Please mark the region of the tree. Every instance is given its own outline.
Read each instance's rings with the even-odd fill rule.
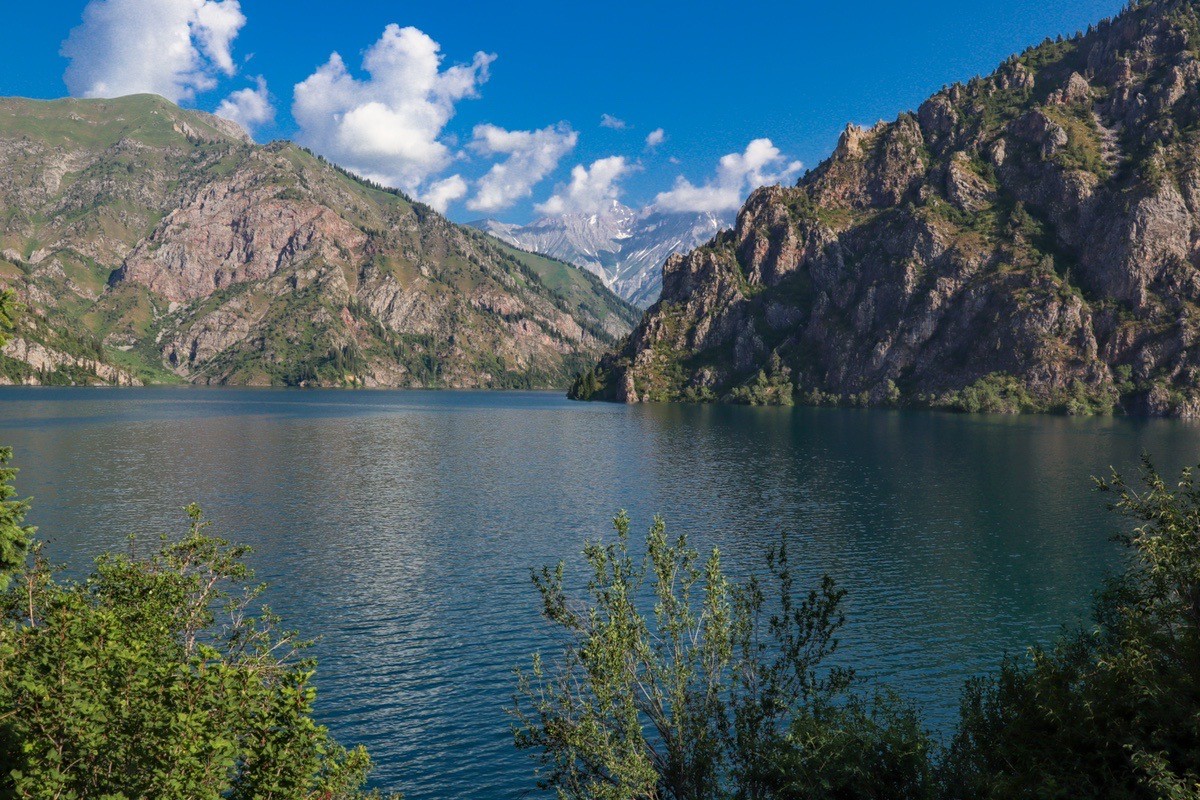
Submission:
[[[250,585],[253,576],[243,561],[248,550],[207,534],[199,508],[191,506],[189,532],[180,542],[164,542],[152,556],[106,555],[97,560],[95,572],[83,583],[56,580],[53,568],[39,557],[0,598],[0,765],[0,796],[20,798],[76,797],[279,800],[359,798],[371,762],[364,749],[345,750],[312,720],[314,662],[299,657],[303,646],[268,609],[254,610],[263,587]]]
[[[18,470],[9,467],[12,457],[12,449],[0,448],[0,592],[9,585],[12,574],[25,564],[35,528],[23,525],[28,508],[28,502],[15,500],[16,491],[12,484]],[[15,298],[11,290],[1,290],[0,295],[0,348],[6,344],[15,322]]]
[[[683,535],[669,540],[662,519],[656,519],[649,533],[645,560],[630,555],[629,518],[623,513],[614,520],[615,543],[589,542],[583,551],[591,573],[585,603],[568,597],[563,563],[534,574],[544,617],[564,635],[559,655],[549,663],[536,656],[531,670],[520,675],[514,707],[516,745],[531,751],[540,763],[540,783],[564,798],[703,800],[710,798],[823,797],[926,797],[931,787],[926,733],[888,697],[869,704],[852,694],[853,674],[824,663],[836,650],[843,594],[828,577],[806,594],[797,592],[785,541],[769,554],[766,583],[753,577],[741,584],[728,580],[716,550],[702,563]],[[795,769],[815,769],[812,754],[833,755],[846,768],[825,783],[825,795],[792,785]],[[884,771],[916,766],[914,772],[894,781]],[[843,735],[851,718],[859,726],[849,736]]]
[[[12,576],[26,564],[35,529],[23,524],[28,508],[28,502],[14,499],[17,493],[12,483],[18,471],[9,466],[12,458],[12,451],[8,448],[0,448],[0,592],[9,586]]]
[[[0,289],[0,348],[6,344],[15,325],[16,317],[16,302],[14,293],[8,289]]]
[[[997,676],[972,682],[965,695],[961,722],[946,762],[947,785],[957,787],[952,797],[986,798],[1039,797],[1200,799],[1200,485],[1190,469],[1171,487],[1145,459],[1138,488],[1116,474],[1098,487],[1117,498],[1110,508],[1137,523],[1132,533],[1118,537],[1130,550],[1130,566],[1097,597],[1094,629],[1063,637],[1051,648],[1035,648],[1028,659],[1007,661]]]

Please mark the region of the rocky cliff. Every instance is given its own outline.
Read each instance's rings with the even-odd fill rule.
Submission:
[[[993,75],[945,88],[914,112],[867,129],[848,126],[831,157],[792,188],[762,188],[749,197],[734,228],[686,256],[674,256],[664,266],[662,296],[625,343],[577,381],[572,395],[628,401],[707,400],[933,406],[986,411],[1062,410],[1072,413],[1125,412],[1193,417],[1200,414],[1200,5],[1189,0],[1149,0],[1067,41],[1048,41],[1006,61]]]
[[[11,286],[28,310],[17,338],[0,355],[0,379],[29,383],[132,383],[148,380],[179,380],[198,383],[478,387],[558,387],[629,331],[635,313],[593,277],[565,264],[525,253],[477,231],[452,224],[425,206],[357,179],[289,143],[255,146],[237,126],[209,115],[180,109],[159,97],[140,96],[111,101],[0,101],[0,287]]]

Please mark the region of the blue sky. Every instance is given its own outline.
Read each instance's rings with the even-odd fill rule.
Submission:
[[[758,180],[787,180],[826,157],[847,121],[868,124],[913,108],[944,84],[990,71],[1002,58],[1050,35],[1068,34],[1119,11],[1122,0],[858,2],[626,2],[382,2],[367,0],[93,0],[84,26],[86,0],[58,0],[42,4],[8,3],[1,13],[11,35],[0,53],[0,94],[47,97],[157,91],[195,108],[223,111],[248,123],[257,139],[296,138],[348,166],[432,201],[460,222],[485,216],[523,222],[542,212],[588,209],[615,197],[633,206],[726,211]],[[649,147],[646,137],[661,129],[661,142]],[[364,57],[373,58],[375,73],[364,72]]]

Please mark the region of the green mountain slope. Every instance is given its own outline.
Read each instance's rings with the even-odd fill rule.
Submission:
[[[255,146],[236,125],[149,95],[110,100],[0,100],[0,167],[10,178],[0,184],[0,284],[13,287],[28,310],[20,334],[0,355],[0,376],[9,381],[51,383],[177,381],[204,383],[478,387],[547,387],[567,385],[571,376],[628,331],[636,313],[589,275],[563,264],[518,251],[474,230],[454,225],[424,205],[358,179],[289,142]]]

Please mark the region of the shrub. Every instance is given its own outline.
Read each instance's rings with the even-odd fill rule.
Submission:
[[[243,560],[247,550],[208,535],[198,508],[192,506],[189,532],[180,542],[165,542],[152,556],[106,555],[97,560],[95,572],[84,582],[56,580],[53,568],[39,555],[0,598],[0,765],[0,796],[19,798],[161,798],[166,800],[300,798],[328,800],[358,798],[371,764],[365,749],[345,750],[312,720],[314,662],[297,657],[303,646],[267,609],[253,610],[262,588],[247,585],[253,577]]]
[[[1116,474],[1098,485],[1116,498],[1111,508],[1139,523],[1131,534],[1119,537],[1130,550],[1130,567],[1097,597],[1094,629],[1062,637],[1052,648],[1035,648],[1028,659],[1006,661],[997,675],[972,682],[965,693],[961,723],[946,762],[946,782],[966,798],[1048,797],[1193,800],[1200,794],[1200,487],[1192,470],[1186,470],[1175,486],[1167,485],[1147,459],[1143,465],[1140,488],[1131,486]]]
[[[767,557],[767,577],[734,584],[725,575],[716,549],[703,562],[682,535],[670,540],[660,518],[649,531],[645,560],[630,555],[629,518],[623,513],[615,519],[616,542],[590,542],[584,550],[591,577],[585,602],[568,597],[562,564],[534,574],[545,618],[565,636],[559,653],[547,662],[535,657],[532,670],[521,675],[514,709],[517,745],[537,757],[541,785],[564,798],[699,800],[729,797],[927,797],[932,788],[928,739],[913,713],[886,696],[869,703],[856,696],[853,674],[825,663],[836,650],[843,594],[828,577],[806,593],[798,590],[789,564],[786,540]],[[827,793],[812,793],[810,778],[822,781]]]

